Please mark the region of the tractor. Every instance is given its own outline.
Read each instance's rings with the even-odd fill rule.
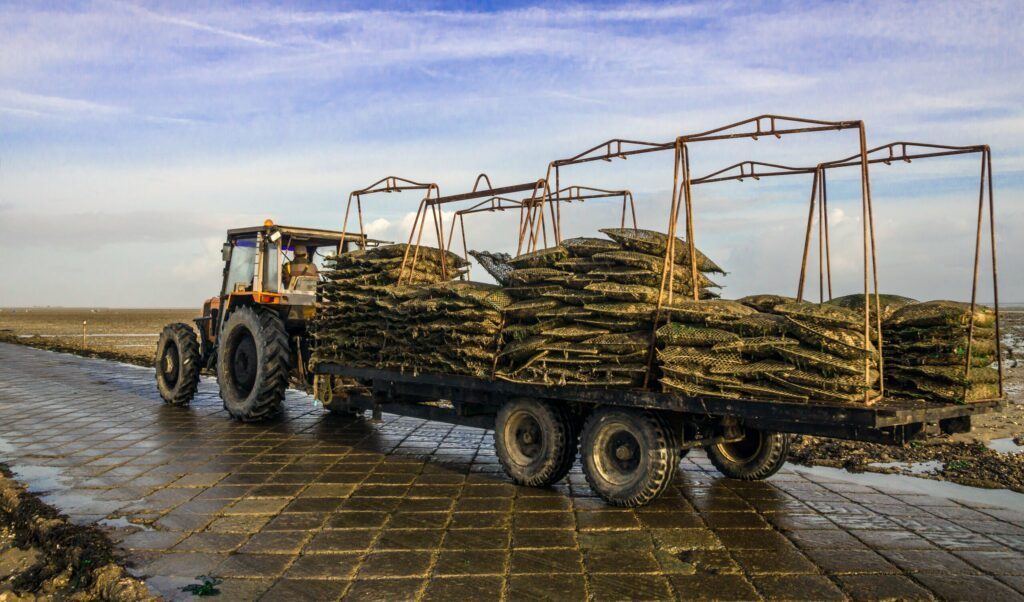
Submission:
[[[316,229],[279,226],[268,220],[262,226],[227,230],[227,239],[222,248],[223,274],[221,292],[203,303],[202,315],[194,320],[195,328],[185,322],[165,326],[158,340],[155,363],[157,383],[160,395],[169,405],[188,405],[196,393],[201,371],[205,369],[215,373],[224,407],[233,418],[243,421],[263,420],[279,412],[290,382],[305,388],[311,387],[313,377],[306,368],[311,346],[307,328],[316,310],[318,274],[327,256],[348,252],[354,243],[363,248],[370,242],[363,235]]]

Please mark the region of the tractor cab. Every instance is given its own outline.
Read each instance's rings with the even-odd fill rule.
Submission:
[[[268,219],[262,226],[228,230],[222,253],[224,264],[220,294],[204,302],[202,315],[194,320],[198,337],[188,324],[167,325],[158,342],[156,362],[158,388],[167,403],[179,405],[187,404],[195,393],[201,368],[216,371],[222,399],[231,416],[244,420],[259,419],[277,411],[289,381],[307,384],[310,379],[306,366],[309,355],[308,325],[315,312],[320,274],[328,257],[378,244],[361,234],[277,225]]]

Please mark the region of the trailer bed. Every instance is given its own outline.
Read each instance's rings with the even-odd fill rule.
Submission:
[[[716,417],[735,417],[748,426],[765,430],[882,443],[901,444],[922,435],[943,432],[964,432],[969,430],[971,416],[992,411],[1001,402],[993,401],[964,404],[939,404],[916,400],[885,399],[871,405],[825,401],[795,402],[684,396],[677,393],[663,393],[632,389],[613,389],[597,387],[538,385],[454,375],[417,373],[354,367],[331,363],[318,363],[314,373],[355,378],[367,384],[373,392],[373,398],[356,400],[355,404],[364,409],[379,408],[401,414],[491,428],[494,416],[487,410],[511,398],[526,397],[576,403],[625,406]],[[452,408],[423,403],[439,400],[452,401]]]

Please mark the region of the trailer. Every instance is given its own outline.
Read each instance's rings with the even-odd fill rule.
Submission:
[[[704,448],[715,467],[729,478],[752,480],[767,478],[782,468],[788,454],[790,433],[898,445],[933,434],[969,432],[972,417],[998,408],[998,400],[967,404],[938,404],[909,400],[884,400],[871,405],[817,401],[806,403],[682,396],[674,393],[582,387],[533,385],[461,376],[358,368],[322,362],[315,366],[317,397],[335,413],[354,414],[369,411],[378,420],[384,412],[442,422],[493,430],[498,459],[513,482],[530,486],[548,486],[566,476],[579,454],[589,484],[608,504],[634,507],[650,502],[670,484],[680,459],[692,448]],[[339,383],[359,382],[359,392],[339,398]]]
[[[1002,403],[1002,360],[999,356],[999,397],[971,403],[940,403],[885,397],[883,383],[878,397],[865,396],[862,403],[811,400],[804,402],[688,395],[660,391],[646,380],[642,389],[527,384],[500,379],[377,369],[326,361],[312,366],[315,396],[333,412],[358,413],[370,410],[377,419],[386,412],[494,430],[495,449],[500,464],[515,483],[530,486],[548,486],[564,478],[579,457],[587,482],[608,504],[631,507],[649,503],[668,487],[684,454],[696,447],[704,448],[715,467],[727,477],[748,480],[765,479],[779,470],[787,458],[791,433],[888,444],[902,444],[931,434],[968,432],[973,415],[992,411]],[[520,210],[518,253],[561,242],[560,205],[577,197],[623,196],[623,225],[630,192],[561,187],[561,170],[568,166],[663,151],[674,151],[672,198],[661,290],[671,304],[677,224],[683,211],[690,281],[697,282],[692,187],[701,184],[805,173],[814,177],[797,296],[803,300],[815,212],[818,216],[820,301],[833,297],[824,172],[847,166],[860,168],[863,234],[864,351],[873,339],[883,346],[869,165],[978,152],[982,158],[971,302],[975,306],[986,193],[992,248],[992,278],[998,341],[999,317],[990,152],[987,146],[959,147],[897,143],[868,149],[863,121],[827,121],[764,115],[714,129],[677,137],[674,141],[658,143],[613,139],[569,158],[550,162],[546,176],[535,182],[494,189],[483,174],[469,193],[441,197],[438,186],[391,177],[350,195],[342,232],[346,231],[353,198],[361,220],[361,195],[406,190],[426,190],[414,220],[402,269],[415,263],[426,222],[431,215],[439,249],[444,251],[458,220],[465,240],[464,215],[478,211]],[[690,150],[695,143],[740,139],[779,138],[792,134],[852,130],[859,134],[859,152],[853,156],[808,167],[790,167],[748,160],[702,177],[691,177]],[[441,217],[443,204],[493,197],[455,215],[447,242]],[[498,195],[530,191],[530,197],[514,203]],[[647,376],[654,364],[654,332]],[[655,325],[664,307],[659,296]],[[964,370],[970,371],[970,347]],[[884,351],[879,354],[879,372],[883,366]]]

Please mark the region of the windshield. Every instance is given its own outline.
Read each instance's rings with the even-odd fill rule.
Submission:
[[[239,239],[234,241],[229,266],[227,284],[225,292],[229,293],[238,290],[251,291],[255,272],[255,263],[257,252],[257,246],[255,238],[250,239]]]

